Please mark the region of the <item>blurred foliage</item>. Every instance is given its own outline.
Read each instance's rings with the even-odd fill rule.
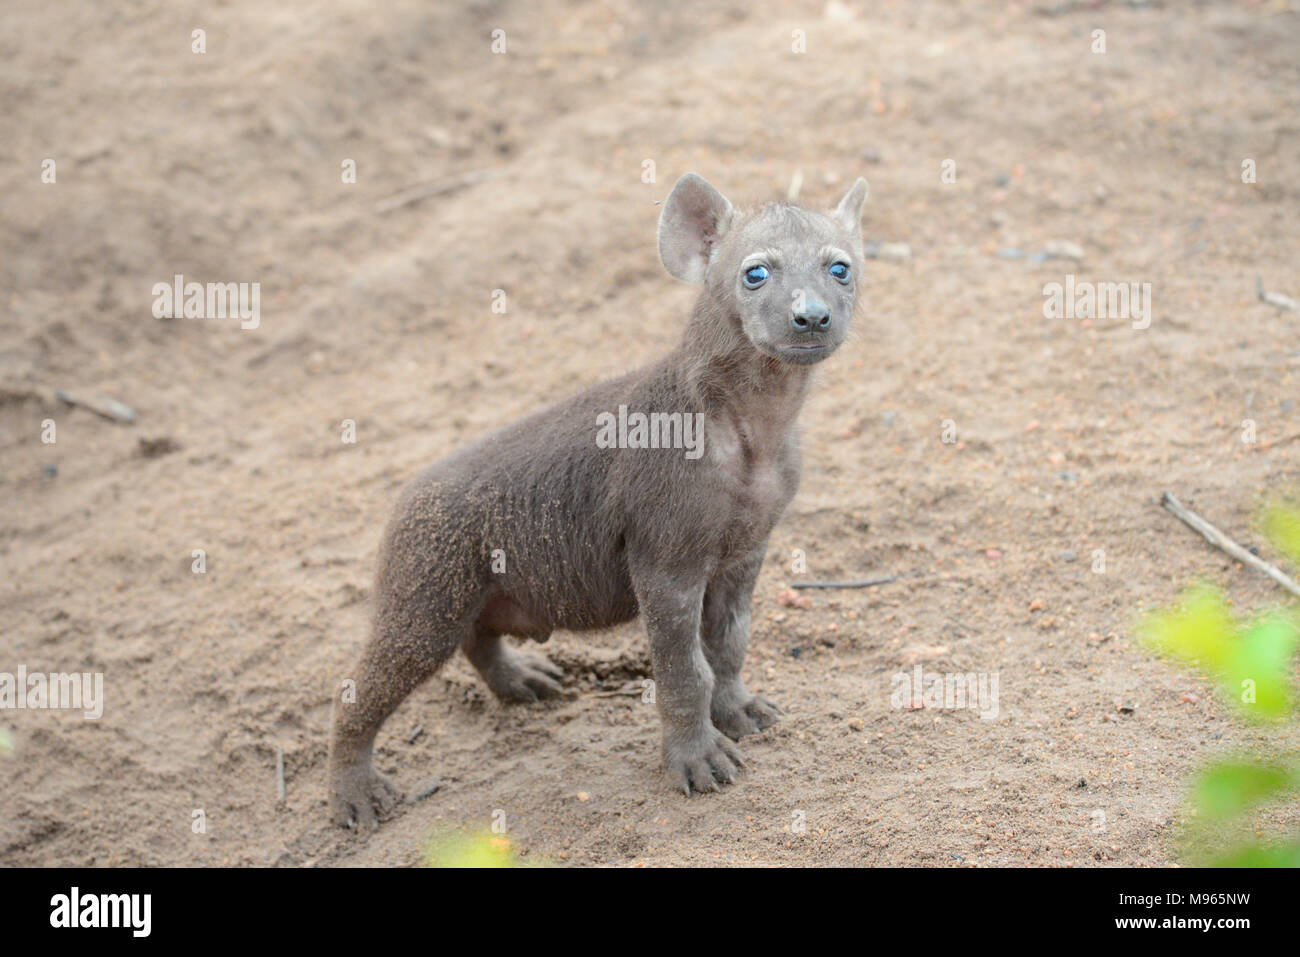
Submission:
[[[545,862],[522,862],[517,855],[508,837],[487,832],[467,834],[457,832],[438,837],[428,844],[421,866],[440,868],[505,868],[545,866]]]
[[[0,754],[7,754],[11,753],[13,749],[12,740],[7,732],[0,728]]]
[[[1245,843],[1233,849],[1205,858],[1205,865],[1210,867],[1283,868],[1291,868],[1300,867],[1300,842],[1287,845],[1264,846],[1250,843]]]
[[[1265,508],[1261,517],[1261,525],[1265,534],[1273,544],[1289,557],[1292,562],[1300,567],[1300,505],[1286,502],[1273,502]]]
[[[1186,592],[1175,607],[1153,614],[1140,629],[1141,640],[1153,652],[1204,670],[1214,678],[1220,690],[1242,716],[1256,720],[1283,719],[1291,713],[1293,702],[1291,671],[1299,634],[1293,617],[1278,611],[1242,625],[1234,620],[1223,594],[1209,584],[1201,584]]]
[[[1198,778],[1193,793],[1193,801],[1202,816],[1210,820],[1226,820],[1242,813],[1258,804],[1281,794],[1300,783],[1300,774],[1284,765],[1245,761],[1222,761],[1204,770]]]
[[[1272,727],[1294,716],[1293,668],[1300,631],[1294,609],[1276,609],[1243,622],[1236,621],[1223,594],[1211,585],[1201,584],[1188,589],[1174,607],[1154,613],[1138,627],[1139,640],[1150,650],[1207,673],[1238,716],[1253,724]],[[1268,838],[1256,826],[1257,818],[1281,802],[1295,801],[1300,792],[1300,763],[1290,756],[1280,759],[1264,752],[1263,746],[1255,752],[1212,762],[1201,770],[1192,787],[1183,844],[1191,863],[1222,867],[1300,867],[1300,835]],[[1262,512],[1260,526],[1275,546],[1300,565],[1300,506],[1274,501]]]

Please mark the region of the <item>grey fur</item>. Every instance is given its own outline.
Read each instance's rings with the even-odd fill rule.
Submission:
[[[769,534],[797,488],[800,465],[795,421],[808,389],[810,369],[842,344],[855,306],[862,259],[859,219],[867,185],[860,178],[834,211],[824,214],[784,203],[742,213],[695,173],[677,182],[661,213],[658,248],[670,274],[704,284],[678,348],[663,359],[527,417],[443,459],[415,479],[401,494],[380,550],[372,633],[356,672],[356,702],[335,701],[329,780],[332,816],[339,823],[369,828],[400,796],[371,766],[372,746],[381,724],[403,699],[460,647],[494,693],[506,701],[529,701],[558,692],[561,673],[548,659],[507,643],[505,635],[544,642],[555,628],[579,631],[608,627],[640,615],[648,632],[667,769],[674,784],[689,793],[731,782],[743,763],[732,741],[773,724],[780,710],[747,690],[740,673],[749,636],[750,602]],[[597,416],[623,406],[644,413],[703,413],[704,455],[692,460],[677,449],[599,448],[595,440]],[[758,289],[745,288],[741,275],[759,260],[770,274]],[[836,258],[850,267],[847,284],[827,272]],[[504,551],[505,569],[493,569],[493,551]]]

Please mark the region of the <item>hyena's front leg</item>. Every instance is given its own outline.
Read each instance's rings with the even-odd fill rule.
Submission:
[[[740,676],[750,634],[752,596],[765,549],[765,544],[742,562],[720,573],[708,584],[703,603],[702,628],[702,648],[715,676],[710,709],[714,725],[733,739],[756,733],[776,723],[781,713],[777,706],[765,698],[749,692]]]
[[[658,706],[662,722],[664,758],[670,778],[683,792],[717,790],[720,784],[732,782],[744,763],[732,742],[716,728],[710,718],[710,702],[715,680],[701,647],[700,629],[704,582],[654,569],[632,568],[636,596],[649,639]]]

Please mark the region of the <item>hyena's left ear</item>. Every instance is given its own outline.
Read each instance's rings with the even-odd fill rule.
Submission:
[[[860,237],[861,233],[861,213],[868,194],[868,185],[865,179],[859,177],[854,184],[841,200],[831,216],[853,234]]]

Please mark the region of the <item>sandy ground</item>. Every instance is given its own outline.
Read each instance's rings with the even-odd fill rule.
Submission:
[[[1168,865],[1187,773],[1206,757],[1250,740],[1197,677],[1148,657],[1132,639],[1134,617],[1203,572],[1226,586],[1243,609],[1277,600],[1273,585],[1213,550],[1157,506],[1166,487],[1244,541],[1261,494],[1300,483],[1300,442],[1263,449],[1242,443],[1243,419],[1264,443],[1300,430],[1300,316],[1257,301],[1255,283],[1300,297],[1299,14],[1295,2],[1164,4],[871,3],[702,6],[677,2],[225,3],[198,11],[161,2],[55,4],[10,0],[0,13],[0,345],[0,671],[102,671],[107,709],[99,722],[65,712],[0,712],[14,752],[0,759],[0,864],[411,865],[431,833],[503,820],[522,854],[568,864]],[[687,800],[664,785],[654,708],[617,691],[649,671],[640,627],[553,638],[546,650],[570,672],[570,700],[503,708],[459,658],[405,702],[381,734],[377,763],[410,792],[441,783],[364,842],[325,823],[324,771],[331,692],[364,641],[375,547],[397,489],[426,463],[536,406],[657,356],[676,340],[695,290],[666,276],[654,248],[657,202],[683,171],[698,170],[740,203],[779,198],[800,170],[806,202],[828,205],[860,174],[870,179],[866,237],[911,245],[911,259],[869,263],[865,304],[852,341],[822,368],[806,411],[804,485],[775,533],[760,582],[747,678],[789,712],[783,724],[744,744],[753,771],[723,793]],[[154,319],[152,285],[178,273],[197,281],[260,282],[261,321]],[[1091,281],[1152,283],[1152,320],[1043,318],[1043,286],[1070,273]],[[928,671],[997,673],[1000,713],[890,707],[891,676],[920,665]],[[777,602],[792,579],[899,575],[878,589],[813,593],[807,610]],[[113,396],[139,410],[135,425],[116,424],[51,397],[56,388]],[[381,204],[405,188],[484,170],[483,177],[393,210]],[[1055,239],[1079,244],[1082,262],[1025,258]],[[276,748],[284,749],[287,800],[276,800]],[[193,29],[206,29],[206,54],[191,52]],[[505,30],[507,52],[491,54],[492,30]],[[43,159],[56,160],[57,182],[41,183]],[[193,549],[206,551],[206,574],[191,573]]]

